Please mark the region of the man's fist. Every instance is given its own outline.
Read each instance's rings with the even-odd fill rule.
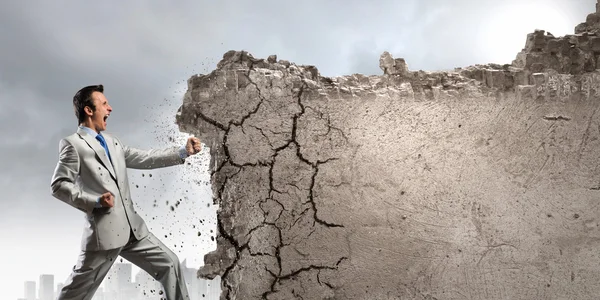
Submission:
[[[186,150],[188,155],[192,155],[196,154],[200,152],[202,147],[199,139],[195,137],[191,137],[187,139]]]
[[[113,207],[114,205],[114,197],[112,193],[111,192],[107,192],[107,193],[102,194],[100,198],[100,203],[102,207]]]

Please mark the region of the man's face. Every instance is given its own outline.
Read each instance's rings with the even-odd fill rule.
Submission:
[[[108,104],[108,100],[106,98],[103,93],[97,92],[93,92],[92,97],[96,109],[91,115],[91,120],[93,128],[98,132],[106,130],[107,125],[106,120],[113,108]]]

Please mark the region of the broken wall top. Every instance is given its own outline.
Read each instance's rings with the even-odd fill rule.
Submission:
[[[239,71],[251,69],[260,69],[266,72],[284,72],[294,75],[301,75],[308,86],[324,93],[329,93],[334,89],[337,93],[359,96],[391,88],[402,96],[411,97],[423,97],[433,99],[440,97],[478,96],[496,92],[513,92],[518,93],[551,81],[550,77],[555,76],[564,81],[554,84],[573,91],[582,90],[582,79],[579,75],[595,72],[598,66],[598,59],[600,55],[600,14],[597,3],[595,12],[588,15],[585,22],[575,26],[575,33],[556,38],[550,33],[543,30],[537,30],[527,35],[525,45],[511,64],[479,64],[456,69],[452,71],[410,71],[407,62],[402,58],[394,58],[386,51],[380,57],[379,63],[384,75],[368,75],[357,74],[334,77],[322,77],[317,68],[311,65],[297,65],[286,60],[277,60],[277,55],[272,55],[265,59],[254,58],[250,53],[243,51],[228,51],[211,74],[193,76],[187,81],[190,91],[204,82],[207,77],[217,78],[220,71]]]

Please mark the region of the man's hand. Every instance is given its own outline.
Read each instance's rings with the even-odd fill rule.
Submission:
[[[102,207],[113,207],[114,205],[114,197],[112,193],[108,192],[103,194],[102,194],[100,198],[100,203]]]
[[[201,148],[201,143],[199,139],[195,137],[191,137],[187,139],[186,150],[188,155],[192,155],[196,154],[200,152],[202,147]]]

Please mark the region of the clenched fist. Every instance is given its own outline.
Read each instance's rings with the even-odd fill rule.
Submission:
[[[188,155],[192,155],[196,154],[200,152],[202,147],[201,148],[201,143],[199,139],[195,137],[191,137],[187,139],[186,150]]]
[[[114,205],[114,197],[112,193],[111,192],[107,192],[107,193],[102,194],[100,198],[100,203],[102,206],[103,207],[113,207]]]

